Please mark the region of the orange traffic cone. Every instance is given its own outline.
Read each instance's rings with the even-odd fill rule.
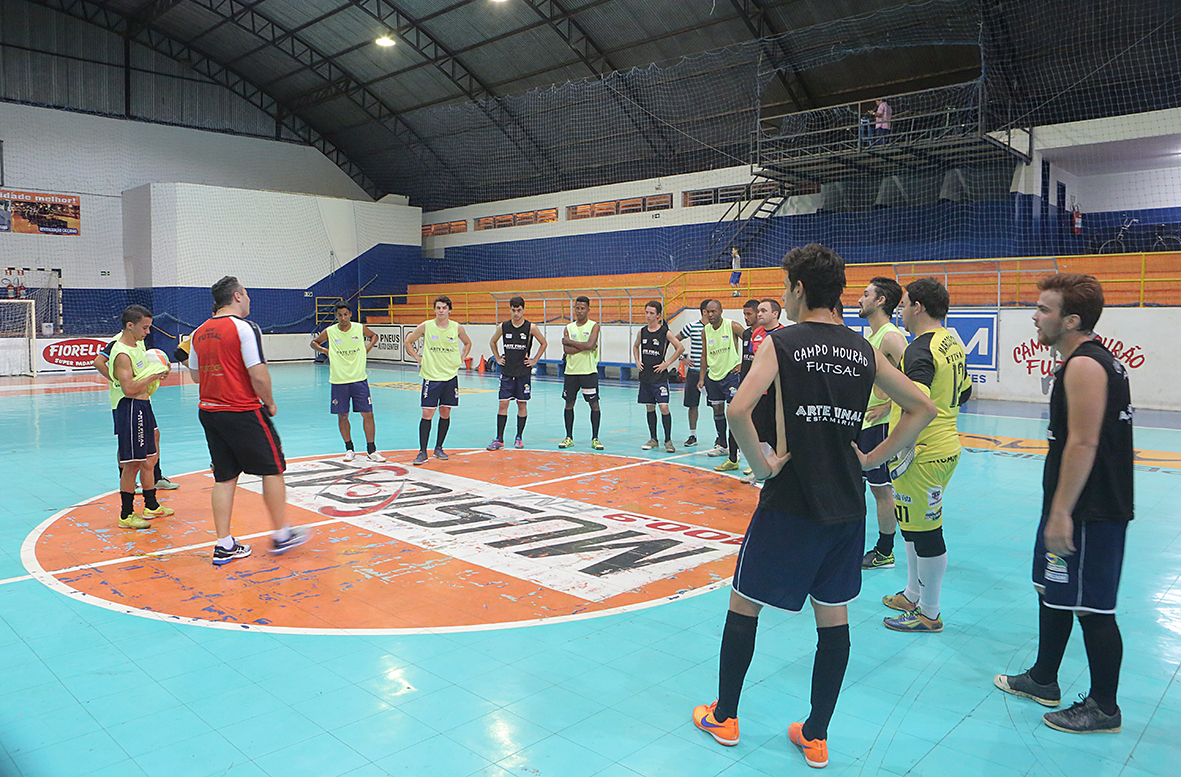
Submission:
[[[485,357],[481,355],[477,370],[478,372],[482,373],[486,371],[486,366]]]

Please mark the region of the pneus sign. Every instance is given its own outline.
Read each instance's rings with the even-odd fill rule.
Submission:
[[[378,335],[378,342],[370,352],[368,358],[372,360],[392,361],[396,362],[413,361],[405,356],[403,346],[404,327],[400,325],[370,325],[370,329]]]

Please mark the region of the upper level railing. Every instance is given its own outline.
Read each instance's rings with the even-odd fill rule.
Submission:
[[[984,83],[978,81],[884,97],[892,112],[888,135],[875,126],[880,122],[872,115],[876,102],[850,103],[784,115],[779,132],[760,132],[757,143],[757,160],[760,165],[772,164],[777,160],[868,149],[885,142],[888,136],[890,144],[914,144],[951,138],[984,135],[982,103]]]

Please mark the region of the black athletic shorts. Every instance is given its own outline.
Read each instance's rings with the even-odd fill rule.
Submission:
[[[599,400],[599,379],[597,373],[574,375],[566,373],[564,377],[563,398],[568,402],[574,402],[580,394],[588,404]]]
[[[258,409],[249,411],[225,411],[213,412],[199,409],[199,418],[204,428],[212,463],[213,474],[216,482],[231,481],[243,473],[262,476],[282,474],[287,468],[279,437],[269,416],[261,405]]]
[[[687,408],[696,408],[700,406],[701,390],[698,388],[699,370],[687,370],[684,385],[684,406]]]

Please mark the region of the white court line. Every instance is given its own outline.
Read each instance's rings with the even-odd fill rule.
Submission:
[[[216,539],[204,542],[170,548],[52,570],[43,570],[43,574],[55,576],[120,564],[133,561],[169,555],[214,546]],[[688,452],[661,459],[645,459],[628,464],[602,470],[585,472],[541,482],[509,487],[525,489],[611,472],[698,455],[698,452]],[[349,523],[344,517],[299,525],[312,528],[339,523]],[[34,579],[36,575],[26,575],[0,580],[0,585]],[[254,539],[270,536],[271,530],[247,535],[242,535],[239,539]],[[473,449],[456,455],[470,455],[488,452],[482,449]],[[262,479],[248,476],[244,480],[251,482]],[[92,501],[106,495],[104,494],[86,501]]]
[[[70,388],[75,387],[107,387],[107,384],[92,382],[62,382],[60,383],[39,383],[22,385],[0,386],[0,392],[10,392],[25,391],[35,389]]]
[[[689,452],[658,459],[647,459],[606,469],[581,473],[533,483],[511,486],[515,488],[533,488],[550,484],[628,469],[658,463],[670,461],[700,454],[696,452]]]

